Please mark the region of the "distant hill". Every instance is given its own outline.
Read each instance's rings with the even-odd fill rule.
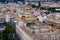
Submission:
[[[5,1],[10,2],[15,2],[19,1],[23,2],[25,0],[0,0],[0,2],[7,2]]]
[[[7,2],[5,1],[10,2],[15,2],[19,1],[24,2],[26,0],[0,0],[0,2]],[[60,0],[52,0],[56,2],[60,1]],[[34,0],[34,1],[35,1],[36,0]]]

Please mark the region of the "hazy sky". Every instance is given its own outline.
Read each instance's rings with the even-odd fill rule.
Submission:
[[[24,1],[24,0],[10,0],[10,1]],[[6,0],[0,0],[0,3],[1,1],[6,1]],[[56,0],[56,1],[60,1],[60,0]],[[8,0],[7,0],[8,1]]]

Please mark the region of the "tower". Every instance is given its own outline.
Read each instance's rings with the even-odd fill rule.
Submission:
[[[8,15],[6,15],[6,22],[9,22],[10,20],[10,16]]]

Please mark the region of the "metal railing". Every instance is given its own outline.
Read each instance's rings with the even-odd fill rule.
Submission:
[[[41,36],[40,34],[39,40],[60,40],[60,34],[54,35],[48,35],[42,34]]]

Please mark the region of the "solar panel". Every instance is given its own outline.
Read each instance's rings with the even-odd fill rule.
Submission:
[[[4,28],[5,26],[4,25],[0,25],[0,28]]]
[[[1,18],[0,19],[0,23],[4,23],[5,21],[5,19]]]
[[[0,30],[4,30],[5,28],[5,26],[4,25],[0,23]]]

